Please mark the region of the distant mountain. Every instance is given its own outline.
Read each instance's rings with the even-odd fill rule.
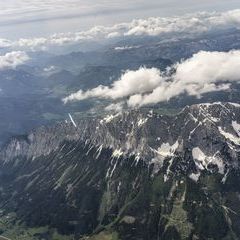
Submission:
[[[72,53],[50,57],[45,61],[45,65],[54,65],[72,72],[77,73],[83,69],[85,65],[95,66],[93,65],[108,66],[112,66],[132,69],[137,68],[142,65],[146,65],[150,67],[157,67],[162,69],[182,59],[189,58],[194,54],[202,50],[207,51],[229,51],[235,49],[240,49],[240,31],[236,28],[232,29],[223,30],[210,33],[202,34],[198,36],[179,37],[177,36],[167,36],[139,37],[123,40],[106,47],[93,51],[80,52],[76,51]]]
[[[183,59],[191,57],[193,54],[198,52],[202,50],[205,51],[229,51],[235,49],[240,49],[240,31],[234,28],[214,32],[210,33],[201,34],[197,36],[179,37],[178,35],[169,37],[170,36],[164,36],[160,37],[158,36],[137,38],[133,39],[127,39],[115,44],[111,47],[116,53],[122,52],[126,54],[127,53],[133,56],[138,56],[138,59],[155,59],[161,58],[168,59],[173,62],[179,61]],[[114,49],[123,47],[122,51],[119,50],[117,51]],[[128,47],[125,50],[124,47]]]
[[[240,159],[240,104],[220,103],[189,105],[177,114],[162,115],[156,110],[133,110],[100,118],[73,119],[52,126],[39,128],[23,136],[15,137],[2,148],[0,155],[0,206],[3,222],[0,227],[4,235],[11,237],[20,229],[19,236],[28,233],[31,239],[52,239],[52,229],[57,229],[60,234],[65,235],[65,239],[85,239],[120,239],[124,240],[155,239],[239,239],[240,235],[239,185],[240,177],[239,163]]]
[[[3,96],[9,96],[7,97],[14,96],[19,96],[27,94],[39,93],[42,89],[40,88],[41,84],[38,77],[22,70],[3,70],[5,71],[0,71],[0,87],[1,91],[0,95]]]
[[[109,85],[120,77],[122,72],[121,68],[114,67],[110,66],[85,66],[80,73],[74,74],[68,71],[63,70],[52,75],[45,79],[46,85],[51,91],[52,89],[54,93],[58,94],[58,89],[62,87],[62,91],[60,97],[66,96],[66,95],[78,90],[81,89],[87,90],[98,86],[99,85]]]

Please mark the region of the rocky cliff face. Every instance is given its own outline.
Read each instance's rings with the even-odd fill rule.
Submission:
[[[161,115],[153,111],[135,110],[108,116],[102,119],[86,119],[75,122],[73,120],[50,127],[42,127],[25,136],[13,138],[0,152],[0,186],[1,208],[5,214],[14,211],[18,219],[30,226],[47,226],[58,229],[63,234],[73,234],[77,240],[86,235],[95,235],[95,239],[105,233],[120,239],[240,239],[240,207],[239,167],[240,153],[240,105],[231,103],[215,103],[195,105],[187,107],[177,114],[171,116]]]

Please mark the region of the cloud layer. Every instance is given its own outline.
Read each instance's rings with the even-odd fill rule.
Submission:
[[[6,55],[0,56],[0,70],[8,68],[14,68],[19,65],[23,64],[27,61],[29,60],[29,56],[24,52],[20,51],[14,51],[10,52],[5,54]]]
[[[233,27],[239,28],[240,22],[240,8],[235,10],[220,13],[216,12],[204,12],[173,17],[160,17],[134,20],[131,22],[118,24],[108,27],[100,26],[96,26],[87,31],[63,33],[54,34],[48,37],[28,39],[20,39],[17,41],[11,41],[7,39],[0,39],[0,48],[11,47],[15,49],[20,48],[38,49],[37,48],[43,49],[48,46],[60,46],[64,44],[69,44],[98,39],[109,39],[127,36],[141,36],[145,35],[150,36],[155,36],[163,34],[178,34],[190,35],[218,29]]]
[[[128,71],[122,75],[120,79],[114,82],[110,87],[101,85],[93,89],[84,92],[81,90],[72,94],[64,99],[62,100],[66,103],[70,101],[77,101],[89,98],[118,99],[126,99],[128,106],[135,107],[166,101],[181,94],[186,93],[190,95],[199,97],[205,93],[222,90],[227,90],[233,82],[240,82],[240,49],[228,52],[211,52],[201,51],[190,58],[174,65],[173,67],[174,73],[170,76],[166,72],[164,73],[155,68],[148,69],[143,67],[136,71]]]

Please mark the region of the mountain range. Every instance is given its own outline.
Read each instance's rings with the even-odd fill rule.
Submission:
[[[240,149],[240,105],[228,102],[216,102],[187,106],[177,113],[163,114],[156,109],[130,110],[102,117],[76,119],[70,115],[69,120],[54,125],[37,128],[28,134],[14,137],[2,147],[0,154],[0,204],[2,222],[0,228],[3,235],[13,239],[17,236],[21,239],[118,239],[126,240],[177,239],[239,239],[240,233],[239,187],[240,173],[239,169]]]

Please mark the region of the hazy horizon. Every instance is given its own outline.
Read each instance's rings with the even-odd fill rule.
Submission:
[[[85,30],[97,25],[103,25],[107,26],[122,22],[130,21],[133,19],[152,17],[161,17],[170,16],[202,11],[224,11],[234,9],[240,7],[239,1],[235,0],[231,0],[227,2],[223,0],[214,0],[210,2],[205,0],[200,3],[197,3],[193,0],[185,0],[178,4],[178,1],[174,0],[168,1],[165,0],[161,1],[151,0],[146,3],[144,0],[131,1],[131,2],[124,0],[120,3],[116,0],[112,1],[107,0],[93,1],[71,0],[42,1],[36,0],[32,1],[24,0],[21,1],[13,0],[11,1],[5,2],[1,5],[0,22],[0,34],[1,38],[15,39],[29,37],[35,37],[46,36],[55,33],[77,31]]]

